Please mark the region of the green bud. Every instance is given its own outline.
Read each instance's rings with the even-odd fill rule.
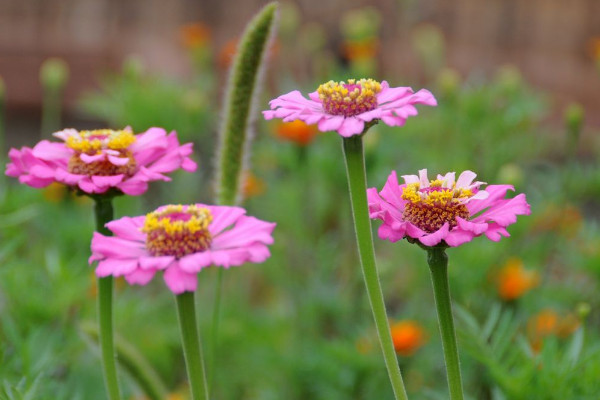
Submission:
[[[439,89],[442,96],[449,97],[457,93],[460,87],[461,83],[461,78],[459,74],[456,70],[449,68],[444,68],[440,72],[437,77],[437,85]]]
[[[566,107],[564,114],[564,119],[567,129],[571,132],[579,132],[583,123],[584,117],[584,109],[580,104],[576,103],[571,103]]]
[[[145,66],[143,60],[139,56],[135,55],[129,55],[123,62],[122,66],[123,74],[131,78],[138,78],[144,74],[145,70]]]
[[[497,178],[499,182],[510,184],[514,186],[518,187],[522,185],[524,181],[524,175],[523,170],[519,166],[515,164],[510,163],[504,165],[499,169]]]
[[[413,33],[412,40],[412,44],[422,63],[427,72],[433,76],[445,64],[445,40],[444,35],[440,28],[433,24],[425,23],[416,27]]]
[[[576,308],[576,312],[578,316],[581,320],[585,320],[590,313],[591,312],[591,308],[590,304],[583,302],[577,304]]]
[[[300,32],[299,42],[302,48],[307,50],[308,53],[313,54],[321,50],[325,47],[326,43],[326,35],[321,25],[316,23],[308,23],[303,26]]]
[[[499,68],[496,74],[496,82],[504,91],[508,93],[512,93],[517,92],[519,88],[523,85],[523,78],[521,73],[517,67],[513,65],[504,65]]]
[[[346,12],[342,17],[340,28],[345,39],[352,40],[360,40],[372,38],[377,36],[379,31],[381,20],[381,16],[378,10],[372,7],[367,7],[365,8],[359,9]]]
[[[40,81],[44,87],[57,90],[63,88],[66,84],[69,77],[69,68],[67,64],[64,60],[57,58],[47,58],[42,64],[40,70]]]
[[[279,30],[282,37],[288,38],[292,39],[297,33],[300,21],[300,14],[297,5],[291,2],[286,2],[281,5],[280,13]]]

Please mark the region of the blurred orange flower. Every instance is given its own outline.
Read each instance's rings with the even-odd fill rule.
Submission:
[[[342,48],[344,56],[349,60],[353,61],[358,60],[374,58],[378,53],[380,43],[377,38],[371,38],[363,40],[348,40],[343,43]]]
[[[543,344],[543,339],[551,335],[561,338],[566,338],[576,331],[580,325],[580,321],[574,314],[569,314],[565,316],[561,316],[553,310],[549,309],[545,309],[535,315],[528,321],[527,328],[527,333],[531,344],[534,351],[538,353],[541,349]]]
[[[226,68],[230,66],[237,50],[238,43],[238,39],[234,38],[226,42],[224,46],[220,50],[218,56],[218,63],[222,68]]]
[[[244,181],[243,182],[243,186],[242,191],[245,199],[258,196],[264,193],[266,189],[266,183],[251,172],[247,171],[243,176]]]
[[[309,125],[302,121],[298,120],[291,122],[283,122],[278,124],[275,131],[276,134],[280,139],[293,142],[300,146],[305,146],[311,143],[318,132],[316,125]]]
[[[201,23],[197,22],[195,23],[185,24],[180,27],[180,37],[183,44],[186,48],[196,48],[206,46],[209,42],[211,37],[210,30],[207,26]]]
[[[402,356],[410,356],[426,343],[425,333],[423,329],[416,321],[410,320],[403,320],[393,323],[391,326],[391,335],[396,353]]]
[[[528,291],[538,285],[539,281],[539,274],[535,271],[528,270],[524,269],[522,260],[518,258],[510,258],[500,271],[497,277],[497,289],[500,297],[504,300],[509,301],[514,300],[522,296]]]
[[[590,54],[593,60],[600,60],[600,37],[596,36],[591,38],[588,45]]]

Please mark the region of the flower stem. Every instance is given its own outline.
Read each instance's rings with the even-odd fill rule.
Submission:
[[[343,144],[354,222],[360,259],[367,291],[386,366],[393,390],[395,399],[407,400],[407,396],[393,344],[383,296],[376,267],[370,221],[368,213],[366,193],[366,179],[362,139],[362,135],[357,135],[343,139]]]
[[[188,377],[191,390],[192,400],[209,400],[201,348],[199,340],[199,335],[197,326],[194,296],[194,292],[185,292],[176,296],[178,318],[179,322]]]
[[[448,258],[443,247],[427,247],[428,256],[427,260],[430,268],[439,323],[445,361],[446,365],[448,382],[451,400],[463,400],[463,392],[459,358],[454,323],[452,313],[448,277]]]
[[[97,303],[97,307],[99,318],[99,337],[104,380],[109,400],[120,400],[120,393],[117,376],[114,343],[113,314],[112,310],[113,294],[113,280],[112,276],[97,279],[98,294]],[[109,229],[105,227],[105,224],[113,219],[112,198],[95,197],[95,206],[96,228],[98,232],[109,237],[112,233]]]

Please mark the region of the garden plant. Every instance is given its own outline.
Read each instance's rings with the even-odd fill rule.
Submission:
[[[293,5],[269,3],[252,17],[226,58],[213,49],[209,28],[199,23],[182,27],[182,42],[194,76],[185,82],[145,73],[141,60],[127,58],[121,72],[108,75],[78,101],[79,111],[100,124],[95,130],[62,126],[62,97],[70,67],[58,57],[47,60],[40,71],[44,108],[39,141],[7,150],[3,114],[5,86],[0,78],[0,158],[6,166],[0,189],[0,400],[43,399],[129,400],[188,399],[340,399],[451,400],[596,399],[600,397],[600,308],[599,135],[585,135],[584,108],[572,103],[558,119],[549,94],[532,89],[516,68],[502,65],[493,76],[463,76],[446,66],[443,36],[432,26],[416,28],[413,45],[424,74],[413,79],[378,65],[379,44],[380,16],[375,8],[356,9],[340,16],[341,58],[329,57],[325,30],[304,23]]]

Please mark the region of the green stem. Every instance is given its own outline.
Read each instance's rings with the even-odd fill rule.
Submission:
[[[183,346],[185,360],[192,397],[192,400],[209,399],[203,362],[198,330],[196,320],[196,316],[194,296],[194,292],[185,292],[176,296],[178,318],[179,322]]]
[[[121,367],[126,370],[137,383],[150,400],[163,400],[168,397],[168,391],[166,385],[158,374],[139,351],[130,343],[118,335],[115,335],[115,350]],[[83,322],[80,326],[81,331],[94,343],[99,343],[99,333],[97,325],[87,322]]]
[[[216,376],[215,362],[217,351],[218,336],[220,320],[220,315],[221,295],[223,283],[223,274],[224,268],[217,268],[217,280],[215,288],[215,292],[214,305],[212,319],[211,341],[209,365],[209,388],[213,387]]]
[[[463,392],[457,343],[452,312],[448,278],[448,258],[443,247],[427,247],[428,256],[427,260],[430,268],[439,323],[445,361],[446,365],[448,382],[451,400],[463,400]]]
[[[105,384],[109,400],[120,400],[120,393],[117,376],[115,351],[114,346],[114,336],[112,304],[113,300],[113,279],[111,275],[107,277],[98,278],[97,282],[98,292],[97,306],[99,318],[99,324],[101,356]],[[96,228],[99,233],[107,236],[112,235],[111,231],[104,225],[112,220],[114,212],[111,198],[101,197],[95,197],[95,206]]]
[[[394,348],[392,340],[381,287],[376,267],[372,236],[366,196],[366,179],[362,139],[362,135],[356,135],[342,140],[345,157],[351,202],[360,259],[367,291],[385,362],[394,393],[395,399],[407,400],[407,396]]]

